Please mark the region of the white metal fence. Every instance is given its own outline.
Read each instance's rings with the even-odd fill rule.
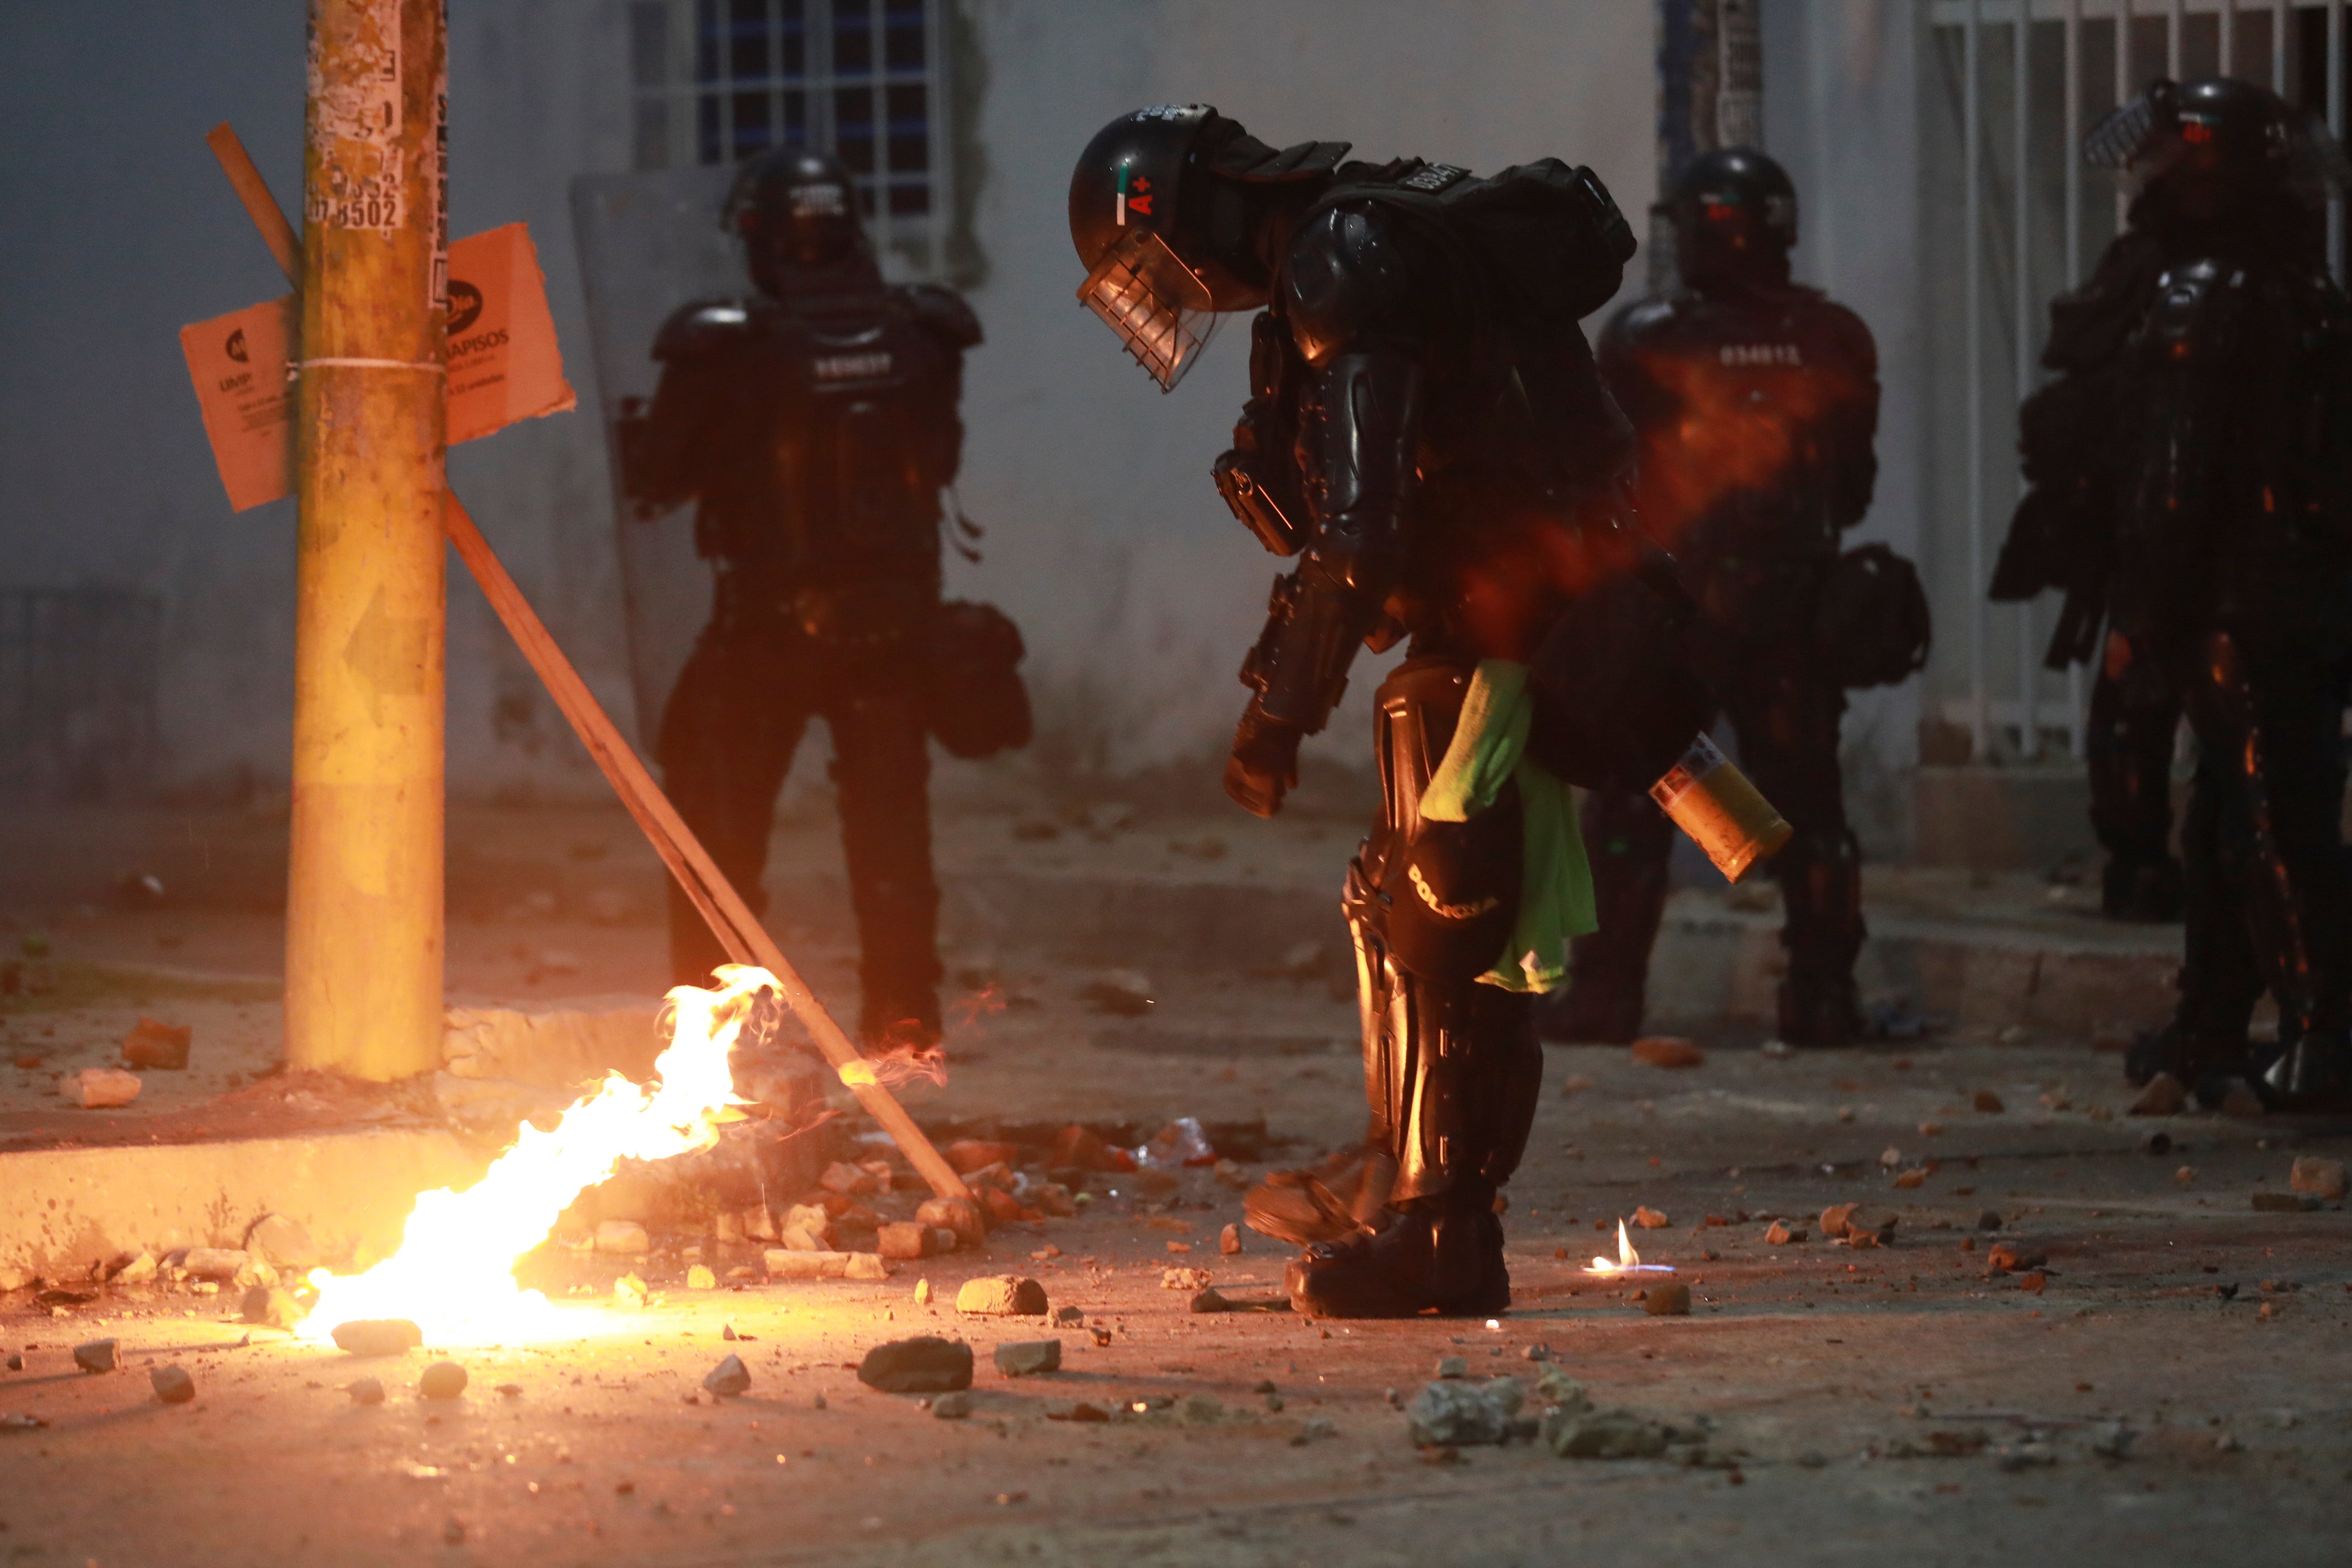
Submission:
[[[2047,603],[1993,607],[1984,595],[2016,492],[2014,406],[2036,387],[2051,297],[2082,281],[2090,258],[2123,225],[2126,196],[2085,183],[2078,147],[2086,126],[2161,75],[2182,80],[2222,73],[2264,83],[2292,102],[2324,110],[2331,132],[2344,133],[2345,0],[1923,0],[1928,19],[1922,89],[1931,121],[1941,99],[1945,156],[1928,161],[1927,200],[1933,308],[1958,316],[1930,333],[1948,362],[1930,372],[1931,451],[1943,450],[1942,472],[1930,487],[1938,563],[1948,583],[1966,584],[1965,606],[1949,592],[1938,595],[1939,624],[1966,626],[1966,668],[1939,671],[1937,716],[1968,733],[1972,757],[2032,760],[2059,738],[2078,759],[2084,751],[2084,679],[2079,665],[2059,677],[2041,668],[2053,610]],[[2328,259],[2343,277],[2346,225],[2340,198],[2328,213]],[[1933,242],[1958,226],[1957,259]]]

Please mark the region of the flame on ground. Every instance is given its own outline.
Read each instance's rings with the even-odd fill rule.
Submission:
[[[475,1185],[460,1192],[444,1188],[419,1195],[396,1254],[355,1277],[312,1271],[320,1300],[299,1331],[305,1339],[327,1339],[337,1325],[357,1320],[404,1317],[420,1324],[429,1344],[488,1343],[579,1332],[540,1292],[520,1289],[512,1274],[517,1261],[545,1240],[564,1211],[585,1191],[611,1177],[621,1159],[660,1160],[708,1148],[717,1141],[717,1126],[736,1103],[729,1056],[761,991],[776,984],[766,970],[729,964],[716,971],[717,990],[681,986],[667,994],[675,1020],[671,1044],[656,1058],[655,1084],[642,1087],[615,1073],[568,1110],[551,1131],[520,1126],[515,1142]]]
[[[1618,1224],[1617,1238],[1619,1257],[1613,1260],[1597,1254],[1583,1272],[1592,1275],[1611,1278],[1643,1272],[1673,1272],[1672,1265],[1644,1264],[1631,1242],[1624,1220],[1621,1217]]]

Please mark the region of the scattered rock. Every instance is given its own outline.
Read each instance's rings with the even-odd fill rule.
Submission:
[[[152,1282],[160,1273],[160,1262],[152,1253],[143,1251],[114,1274],[113,1282],[120,1285],[142,1285]]]
[[[1051,1316],[1052,1321],[1058,1326],[1077,1326],[1083,1324],[1085,1318],[1083,1310],[1072,1305],[1066,1305],[1055,1310]]]
[[[1804,1242],[1808,1237],[1809,1232],[1801,1228],[1792,1228],[1780,1220],[1775,1219],[1768,1227],[1764,1235],[1766,1244],[1771,1246],[1781,1246]]]
[[[614,1309],[621,1310],[638,1310],[646,1306],[648,1295],[647,1282],[634,1272],[625,1274],[614,1281],[611,1300]]]
[[[998,1372],[1008,1377],[1022,1377],[1059,1372],[1062,1363],[1062,1342],[1058,1338],[1029,1342],[1009,1342],[997,1345],[993,1352],[993,1360]]]
[[[2347,1194],[2347,1168],[2344,1162],[2315,1156],[2300,1156],[2294,1161],[2291,1175],[2291,1187],[2294,1192],[2313,1194],[2324,1200],[2342,1200]]]
[[[129,1105],[138,1098],[142,1082],[135,1074],[117,1068],[89,1068],[59,1079],[59,1092],[69,1104],[85,1109],[111,1109]]]
[[[283,1270],[305,1271],[320,1264],[320,1251],[306,1227],[298,1220],[283,1214],[270,1213],[257,1219],[245,1235],[244,1247],[248,1256]]]
[[[2184,1109],[2189,1098],[2187,1090],[2179,1079],[2168,1072],[2159,1072],[2152,1078],[2128,1109],[2127,1114],[2135,1116],[2168,1116],[2177,1114]]]
[[[849,1254],[844,1276],[846,1279],[870,1282],[885,1280],[889,1277],[889,1266],[878,1253],[866,1252],[854,1252]]]
[[[709,1290],[717,1288],[717,1277],[712,1269],[703,1264],[693,1264],[688,1269],[687,1285],[689,1289]]]
[[[1243,1250],[1243,1243],[1239,1226],[1235,1224],[1228,1223],[1222,1229],[1219,1238],[1219,1251],[1225,1256],[1238,1256]],[[2336,1195],[2341,1195],[2340,1184],[2342,1167],[2338,1164],[2339,1190]]]
[[[1575,1414],[1556,1412],[1543,1423],[1542,1436],[1556,1456],[1565,1458],[1610,1459],[1654,1457],[1664,1452],[1667,1439],[1664,1427],[1624,1407]]]
[[[1328,1417],[1316,1416],[1310,1418],[1302,1424],[1301,1429],[1290,1439],[1291,1447],[1304,1447],[1315,1441],[1336,1436],[1337,1433],[1336,1424]]]
[[[1916,1189],[1923,1187],[1929,1173],[1923,1167],[1915,1167],[1899,1172],[1894,1178],[1893,1185],[1901,1189]]]
[[[117,1341],[111,1337],[77,1344],[72,1352],[76,1365],[86,1373],[102,1373],[115,1371]]]
[[[779,1247],[765,1249],[762,1260],[771,1278],[782,1279],[847,1279],[853,1254],[844,1251],[810,1251]]]
[[[1705,1058],[1704,1051],[1692,1040],[1682,1037],[1660,1036],[1641,1038],[1634,1041],[1630,1048],[1631,1060],[1635,1063],[1667,1069],[1691,1068],[1703,1065]]]
[[[1987,1231],[1999,1231],[2002,1226],[2004,1222],[2001,1215],[1996,1209],[1987,1208],[1980,1211],[1975,1222],[1977,1229]]]
[[[1013,1276],[980,1277],[964,1282],[958,1291],[956,1310],[963,1314],[1002,1316],[1044,1316],[1050,1309],[1045,1288],[1034,1279]]]
[[[1461,1356],[1450,1355],[1441,1358],[1436,1368],[1436,1377],[1442,1380],[1454,1380],[1466,1378],[1468,1370],[1467,1360]]]
[[[1213,1286],[1200,1290],[1190,1299],[1189,1310],[1195,1313],[1221,1313],[1234,1310],[1230,1300]]]
[[[423,1397],[433,1400],[454,1399],[462,1394],[468,1383],[468,1374],[464,1367],[455,1363],[444,1361],[428,1365],[420,1376],[418,1389]]]
[[[385,1390],[381,1381],[373,1377],[362,1377],[344,1386],[355,1404],[365,1405],[382,1405],[385,1399]]]
[[[913,1293],[915,1303],[919,1306],[928,1306],[933,1299],[934,1290],[930,1281],[927,1277],[919,1279]]]
[[[793,1205],[773,1237],[783,1248],[790,1250],[818,1251],[832,1250],[834,1246],[832,1215],[823,1205]]]
[[[2252,1088],[2242,1080],[2233,1079],[2229,1085],[2218,1108],[2222,1114],[2238,1118],[2260,1118],[2266,1114],[2266,1106]]]
[[[1111,1420],[1110,1411],[1097,1403],[1083,1400],[1057,1401],[1047,1402],[1045,1412],[1048,1419],[1086,1423],[1103,1423]]]
[[[183,1070],[187,1067],[193,1033],[192,1027],[171,1026],[142,1016],[121,1042],[121,1058],[125,1068]]]
[[[192,1376],[182,1367],[172,1365],[151,1370],[151,1383],[158,1402],[168,1405],[189,1403],[195,1397],[196,1389]]]
[[[2136,1432],[2125,1423],[2117,1421],[2100,1429],[2092,1438],[2090,1447],[2093,1453],[2102,1458],[2119,1460],[2127,1458],[2137,1436]]]
[[[916,1222],[923,1226],[952,1231],[960,1245],[977,1247],[985,1241],[985,1226],[979,1205],[971,1200],[953,1198],[933,1198],[920,1203],[916,1214]]]
[[[857,1373],[860,1382],[881,1392],[902,1394],[943,1393],[970,1388],[973,1373],[973,1354],[968,1344],[934,1336],[921,1336],[875,1345],[864,1357]]]
[[[751,1374],[739,1355],[730,1352],[702,1380],[703,1388],[717,1397],[723,1398],[739,1396],[747,1391],[751,1384]]]
[[[1690,1314],[1691,1296],[1688,1285],[1678,1280],[1653,1285],[1643,1296],[1643,1306],[1645,1313],[1652,1316],[1681,1316]]]
[[[2005,1112],[2005,1105],[2000,1094],[1989,1089],[1980,1089],[1975,1092],[1972,1101],[1973,1108],[1977,1112],[1988,1114],[1998,1114]]]
[[[941,1419],[964,1419],[971,1415],[972,1408],[971,1397],[968,1392],[957,1391],[940,1394],[930,1402],[930,1411],[934,1417]]]
[[[1633,1225],[1645,1229],[1660,1229],[1667,1227],[1671,1223],[1669,1216],[1662,1212],[1642,1205],[1636,1208],[1632,1217]]]
[[[1424,1447],[1499,1444],[1504,1440],[1509,1417],[1500,1400],[1486,1388],[1454,1377],[1429,1383],[1407,1407],[1408,1435],[1414,1446]]]
[[[892,1222],[877,1227],[877,1246],[879,1256],[885,1258],[918,1261],[930,1252],[932,1228],[915,1222]]]
[[[187,1250],[180,1265],[189,1278],[205,1280],[229,1281],[248,1267],[250,1261],[247,1252],[240,1248],[192,1247]]]
[[[1036,1184],[1030,1190],[1029,1195],[1035,1206],[1048,1215],[1055,1217],[1074,1217],[1077,1212],[1076,1201],[1066,1185],[1059,1183],[1046,1182]]]
[[[1839,1238],[1846,1235],[1849,1222],[1861,1205],[1855,1202],[1831,1205],[1823,1210],[1819,1220],[1819,1226],[1825,1237]]]
[[[630,1257],[643,1257],[650,1251],[650,1238],[645,1226],[635,1221],[615,1219],[601,1222],[594,1234],[593,1247],[597,1253]]]
[[[1198,1292],[1209,1287],[1213,1277],[1208,1269],[1187,1266],[1180,1266],[1163,1269],[1160,1280],[1161,1289]]]

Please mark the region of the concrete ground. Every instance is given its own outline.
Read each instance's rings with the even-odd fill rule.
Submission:
[[[687,1288],[688,1247],[719,1268],[757,1263],[757,1248],[657,1228],[649,1306],[617,1315],[596,1305],[625,1262],[545,1247],[522,1270],[574,1314],[576,1336],[365,1362],[239,1321],[227,1295],[64,1278],[0,1295],[0,1339],[24,1363],[0,1379],[0,1559],[11,1563],[2341,1563],[2352,1452],[2352,1226],[2337,1200],[2306,1209],[2286,1192],[2296,1155],[2345,1159],[2352,1125],[2311,1118],[2128,1117],[2111,1027],[2035,1019],[1958,1016],[1926,1038],[1834,1052],[1769,1054],[1752,1019],[1699,1021],[1700,1065],[1664,1070],[1612,1047],[1552,1047],[1529,1156],[1509,1191],[1514,1308],[1498,1321],[1317,1324],[1275,1310],[1195,1315],[1163,1271],[1197,1266],[1243,1300],[1278,1296],[1284,1249],[1252,1235],[1235,1258],[1217,1250],[1240,1194],[1203,1169],[1168,1187],[1100,1174],[1079,1217],[1000,1227],[984,1248],[907,1265],[891,1279]],[[1223,1126],[1243,1178],[1317,1155],[1360,1130],[1360,1088],[1336,929],[1244,929],[1251,907],[1318,908],[1350,838],[1345,823],[1082,822],[996,816],[948,825],[941,863],[984,895],[1057,874],[1068,897],[950,925],[959,1001],[948,1086],[907,1097],[940,1134],[1087,1123],[1147,1131],[1177,1115]],[[9,1145],[166,1142],[273,1090],[275,933],[267,858],[275,826],[118,817],[79,864],[164,865],[161,901],[75,877],[71,834],[0,826],[0,908],[50,942],[46,989],[1,1000],[0,1074]],[[452,996],[541,1006],[651,994],[662,982],[656,889],[610,814],[540,812],[453,834]],[[1417,1450],[1401,1412],[1447,1355],[1534,1385],[1546,1364],[1676,1437],[1658,1458],[1563,1460],[1538,1443]],[[2085,916],[2067,882],[1901,872],[1873,878],[1874,924],[1979,925],[2045,975],[2047,955],[2112,948],[2152,964],[2178,931],[2116,931]],[[855,988],[820,818],[782,837],[777,928],[824,994],[845,1003]],[[191,1071],[147,1074],[142,1112],[62,1111],[48,1075],[101,1062],[140,1015],[197,1027]],[[963,1337],[980,1352],[971,1415],[957,1421],[861,1386],[851,1369],[871,1345],[914,1332]],[[1635,1240],[1693,1289],[1689,1317],[1655,1317],[1581,1267],[1639,1207],[1664,1218]],[[1025,1272],[1085,1322],[958,1318],[950,1304],[966,1277]],[[430,1097],[340,1100],[297,1087],[257,1123],[299,1131],[384,1104],[387,1121],[430,1121]],[[1822,1237],[1821,1211],[1853,1201],[1896,1216],[1891,1244],[1861,1250]],[[1770,930],[1772,910],[1697,889],[1678,897],[1694,923]],[[1059,1337],[1064,1371],[1015,1381],[992,1370],[992,1346]],[[459,1400],[421,1400],[417,1374],[444,1353],[471,1373]],[[730,1350],[751,1370],[749,1394],[718,1405],[698,1383]],[[195,1377],[192,1405],[156,1403],[147,1374],[174,1363]],[[72,1345],[115,1337],[124,1371],[77,1373]],[[184,891],[207,855],[223,879],[209,898]],[[371,1408],[341,1391],[369,1374],[390,1393]],[[1082,1400],[1108,1422],[1055,1419]],[[1772,1215],[1807,1239],[1768,1240]]]

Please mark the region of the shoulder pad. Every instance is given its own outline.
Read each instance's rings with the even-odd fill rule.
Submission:
[[[1376,202],[1344,202],[1312,215],[1292,238],[1281,277],[1286,310],[1300,349],[1310,362],[1318,362],[1363,333],[1394,322],[1412,295],[1407,259],[1390,218]]]
[[[701,300],[683,306],[667,320],[656,334],[652,353],[654,359],[666,362],[694,358],[745,338],[751,331],[751,310],[743,300]]]
[[[902,291],[921,327],[947,347],[957,350],[968,349],[982,342],[983,334],[980,322],[965,299],[956,291],[939,285],[917,284],[906,287]]]
[[[1867,325],[1855,311],[1815,291],[1806,309],[1815,318],[1828,342],[1839,353],[1859,365],[1874,371],[1877,363],[1874,338]]]

